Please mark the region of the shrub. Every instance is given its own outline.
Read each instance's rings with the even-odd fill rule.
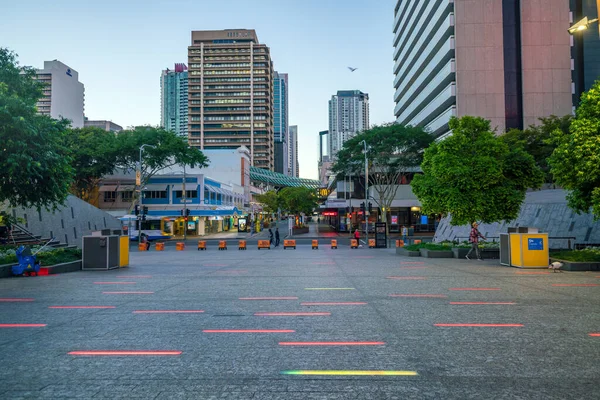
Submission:
[[[61,249],[49,248],[45,248],[36,255],[37,259],[43,266],[52,265],[74,261],[81,260],[82,256],[81,250],[76,248]],[[16,254],[16,249],[0,249],[0,264],[16,264],[18,261]],[[36,246],[32,246],[32,254],[37,251]]]
[[[588,249],[570,251],[570,250],[565,251],[553,252],[550,255],[551,257],[567,261],[578,262],[600,262],[600,248],[586,248]]]

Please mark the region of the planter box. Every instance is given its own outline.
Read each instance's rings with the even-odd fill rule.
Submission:
[[[410,257],[417,257],[421,256],[421,255],[420,251],[412,251],[406,250],[403,248],[396,248],[396,254],[398,255]]]
[[[452,258],[453,254],[452,250],[431,250],[423,248],[419,250],[422,257],[429,258]]]
[[[293,235],[300,234],[305,234],[309,233],[309,228],[307,227],[303,228],[293,228],[292,233]]]
[[[49,270],[49,274],[56,274],[61,273],[72,272],[81,270],[82,260],[78,260],[72,262],[64,263],[48,266],[42,265],[41,268],[46,268]],[[12,266],[18,264],[14,263],[10,264],[0,265],[0,278],[7,278],[12,277]]]
[[[480,254],[483,259],[500,259],[499,255],[500,253],[499,249],[480,249]],[[454,258],[460,259],[464,259],[468,252],[469,252],[470,248],[453,248],[452,251]],[[472,257],[476,257],[473,251],[471,254]]]
[[[600,271],[600,262],[576,262],[563,260],[554,258],[550,258],[550,263],[556,261],[560,262],[564,264],[561,270],[570,271]]]

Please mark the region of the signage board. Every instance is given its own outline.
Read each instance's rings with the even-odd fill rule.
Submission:
[[[376,248],[386,248],[387,246],[386,224],[385,222],[379,222],[375,223],[375,234]]]
[[[528,250],[543,250],[543,239],[541,238],[528,238]]]

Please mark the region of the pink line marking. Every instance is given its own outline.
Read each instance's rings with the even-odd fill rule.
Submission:
[[[596,284],[552,284],[552,286],[557,287],[595,287],[600,286],[600,285]]]
[[[52,309],[113,309],[117,307],[113,306],[50,306],[47,308]]]
[[[486,324],[458,323],[454,323],[446,324],[442,323],[440,324],[434,324],[434,326],[439,327],[522,327],[525,325],[521,324]]]
[[[154,292],[133,291],[132,291],[113,291],[109,292],[101,292],[104,294],[154,294]]]
[[[147,351],[132,350],[128,351],[108,350],[97,350],[95,351],[73,351],[68,353],[69,355],[88,356],[143,356],[154,355],[158,356],[175,355],[181,355],[182,351]]]
[[[388,296],[393,297],[414,297],[421,298],[419,297],[428,298],[447,298],[447,296],[446,295],[438,294],[391,294]]]
[[[204,310],[136,310],[132,312],[135,314],[150,314],[169,313],[204,313]]]
[[[364,305],[369,304],[366,302],[304,302],[300,304],[303,306],[307,306],[326,305]]]
[[[385,342],[279,342],[279,345],[284,346],[368,346],[385,345]]]
[[[121,276],[116,276],[116,278],[122,278],[126,279],[133,278],[152,278],[152,276],[148,275],[131,275],[129,276],[123,275]]]
[[[39,327],[45,327],[48,325],[46,324],[0,324],[0,328],[20,328]]]
[[[329,316],[332,314],[328,312],[259,312],[254,314],[256,316]]]
[[[298,297],[247,297],[245,298],[239,298],[239,300],[298,300]]]
[[[517,303],[513,302],[451,302],[448,304],[455,305],[513,305]]]
[[[239,330],[231,329],[207,329],[202,331],[205,333],[294,333],[296,330],[280,329],[270,329],[272,330],[264,329],[237,329]]]
[[[600,333],[590,333],[589,336],[594,337],[600,337]]]
[[[32,302],[35,300],[32,298],[0,298],[0,302]]]
[[[451,288],[448,290],[455,291],[498,291],[502,289],[498,288]]]

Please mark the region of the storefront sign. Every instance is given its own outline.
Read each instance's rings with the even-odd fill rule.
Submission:
[[[543,239],[541,238],[529,238],[528,241],[528,250],[543,250]]]
[[[333,211],[329,211],[327,212],[323,212],[323,215],[326,216],[336,216],[338,215],[337,212]]]

